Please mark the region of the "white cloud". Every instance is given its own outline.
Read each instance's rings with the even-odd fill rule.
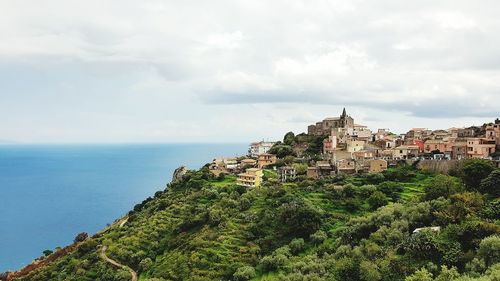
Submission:
[[[426,126],[425,122],[443,126],[459,126],[468,120],[484,122],[498,116],[500,105],[500,25],[496,12],[500,7],[498,1],[488,0],[479,5],[466,1],[390,1],[346,0],[210,1],[96,1],[53,0],[41,2],[0,0],[0,119],[10,121],[0,123],[0,138],[24,141],[112,141],[118,138],[132,141],[245,140],[266,135],[276,137],[290,129],[302,130],[306,121],[337,114],[344,106],[371,125],[384,127],[388,124],[401,130],[413,126]]]

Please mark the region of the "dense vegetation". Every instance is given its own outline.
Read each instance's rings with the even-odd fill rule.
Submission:
[[[41,281],[53,280],[78,281],[90,280],[113,281],[131,280],[129,273],[112,267],[99,257],[99,246],[108,245],[107,255],[139,272],[140,280],[158,281],[173,280],[362,280],[476,281],[500,280],[500,226],[499,171],[482,159],[467,162],[451,176],[420,171],[411,166],[403,165],[389,169],[386,173],[351,176],[338,176],[317,180],[301,177],[293,182],[281,184],[276,181],[272,171],[266,171],[267,180],[262,188],[248,189],[236,186],[234,176],[213,177],[206,167],[198,171],[190,171],[183,180],[169,185],[165,191],[159,192],[135,207],[128,215],[128,222],[122,227],[115,224],[94,237],[86,239],[77,251],[20,280]],[[296,137],[289,136],[288,142],[296,141]],[[433,230],[425,227],[441,227]]]

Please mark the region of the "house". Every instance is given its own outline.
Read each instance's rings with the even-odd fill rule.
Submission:
[[[467,138],[467,156],[473,158],[486,158],[490,156],[490,154],[494,153],[496,148],[496,144],[494,140],[492,140],[484,138]]]
[[[282,182],[284,182],[295,179],[297,174],[296,175],[296,170],[294,167],[290,166],[279,167],[278,172],[279,180]]]
[[[360,151],[364,149],[365,141],[355,140],[348,140],[346,143],[346,150],[349,152],[355,152]]]
[[[314,167],[309,167],[307,171],[307,177],[318,179],[324,177],[333,175],[335,172],[334,167],[330,162],[326,161],[318,161]]]
[[[341,159],[336,162],[336,165],[338,173],[353,174],[357,172],[358,170],[358,168],[356,164],[356,161],[352,159]]]
[[[451,157],[451,159],[457,160],[461,160],[467,158],[467,143],[465,142],[454,142],[452,146]]]
[[[437,139],[433,140],[432,139],[430,140],[426,140],[424,144],[424,152],[429,153],[436,151],[439,151],[440,153],[447,154],[447,153],[451,154],[452,150],[452,145],[449,141],[445,141],[441,139]]]
[[[249,158],[248,158],[240,161],[239,166],[240,169],[243,168],[255,167],[257,163],[257,160]]]
[[[267,153],[263,153],[265,154],[260,154],[258,157],[257,163],[259,168],[263,168],[265,167],[276,163],[277,159],[276,155]]]
[[[237,183],[237,185],[241,186],[250,187],[258,187],[261,185],[263,176],[263,172],[261,169],[255,168],[250,168],[246,170],[246,172],[238,174]]]
[[[234,170],[238,169],[238,162],[236,158],[223,158],[222,160],[224,168],[228,171],[231,172],[236,171]]]
[[[380,159],[369,160],[369,165],[368,172],[371,173],[380,173],[386,170],[387,170],[388,164],[388,163],[386,160]]]
[[[419,155],[419,147],[415,145],[401,145],[401,146],[391,149],[392,153],[392,158],[395,159],[408,159],[413,158]]]
[[[262,154],[268,153],[268,152],[272,147],[275,143],[276,142],[271,142],[262,141],[258,142],[255,142],[250,144],[249,150],[248,152],[251,157],[257,157]]]

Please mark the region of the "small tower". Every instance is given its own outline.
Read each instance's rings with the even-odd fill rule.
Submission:
[[[347,114],[346,115],[346,110],[344,106],[343,111],[341,117],[341,118],[345,118]]]

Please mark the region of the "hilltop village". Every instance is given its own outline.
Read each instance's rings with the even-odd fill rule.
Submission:
[[[388,129],[379,129],[375,132],[371,131],[367,126],[356,124],[353,117],[348,115],[344,107],[342,114],[338,117],[327,118],[307,127],[307,133],[296,135],[290,132],[285,135],[283,141],[261,141],[250,144],[248,155],[244,157],[214,159],[209,168],[211,172],[217,176],[221,174],[237,174],[237,183],[242,186],[253,187],[260,186],[267,173],[275,172],[279,181],[283,182],[292,181],[299,176],[317,179],[338,174],[380,173],[400,161],[406,161],[412,163],[419,161],[453,161],[474,158],[491,159],[498,167],[500,162],[500,119],[497,118],[494,122],[480,126],[434,130],[423,128],[414,128],[403,134],[394,134]]]

